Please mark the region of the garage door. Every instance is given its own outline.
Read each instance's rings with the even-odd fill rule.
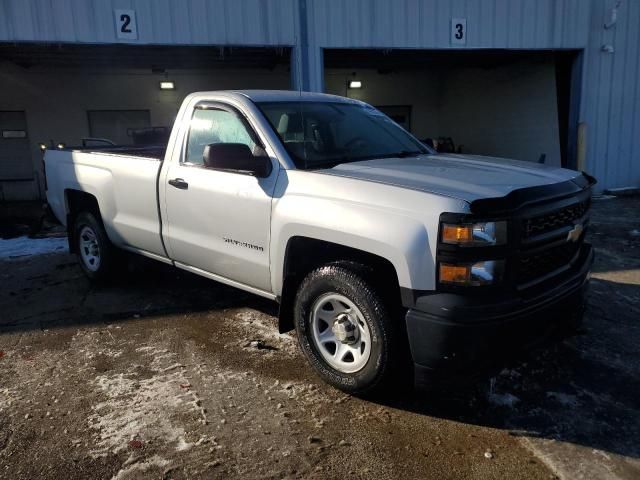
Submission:
[[[33,168],[32,164],[27,131],[25,111],[0,111],[0,180],[29,180],[33,179]]]

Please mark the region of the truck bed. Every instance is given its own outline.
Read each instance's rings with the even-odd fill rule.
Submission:
[[[158,211],[157,188],[158,175],[166,146],[147,146],[143,147],[129,146],[92,146],[90,147],[68,147],[64,149],[46,150],[44,161],[48,187],[47,194],[48,202],[56,216],[64,223],[66,219],[66,207],[71,192],[79,192],[92,196],[98,204],[102,220],[112,242],[120,248],[134,248],[161,256],[165,254],[160,235],[160,221]]]
[[[64,151],[77,152],[117,156],[130,157],[138,157],[158,160],[162,160],[164,157],[166,149],[166,145],[142,146],[109,146],[72,147],[68,147],[59,150]]]

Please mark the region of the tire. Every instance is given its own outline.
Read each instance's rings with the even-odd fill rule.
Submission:
[[[312,366],[324,381],[345,392],[358,395],[376,395],[382,393],[395,382],[394,376],[402,364],[402,338],[399,319],[393,318],[380,297],[366,278],[366,270],[358,264],[344,262],[326,265],[311,272],[302,282],[298,290],[294,305],[294,321],[299,343],[302,351]]]
[[[108,237],[101,221],[95,217],[92,213],[82,212],[77,217],[75,221],[73,230],[75,246],[79,263],[83,271],[91,280],[98,281],[105,281],[110,278],[115,268],[117,253],[116,249],[111,242]]]

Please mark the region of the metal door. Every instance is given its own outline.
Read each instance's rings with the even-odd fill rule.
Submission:
[[[0,181],[32,180],[34,176],[34,172],[29,145],[27,130],[25,111],[0,111]]]

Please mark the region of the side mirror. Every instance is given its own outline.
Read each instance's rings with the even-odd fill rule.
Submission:
[[[271,161],[262,148],[255,156],[247,145],[238,143],[213,143],[205,146],[203,156],[204,166],[208,168],[220,170],[236,172],[242,174],[250,175],[261,178],[267,177],[271,173],[272,167]]]

